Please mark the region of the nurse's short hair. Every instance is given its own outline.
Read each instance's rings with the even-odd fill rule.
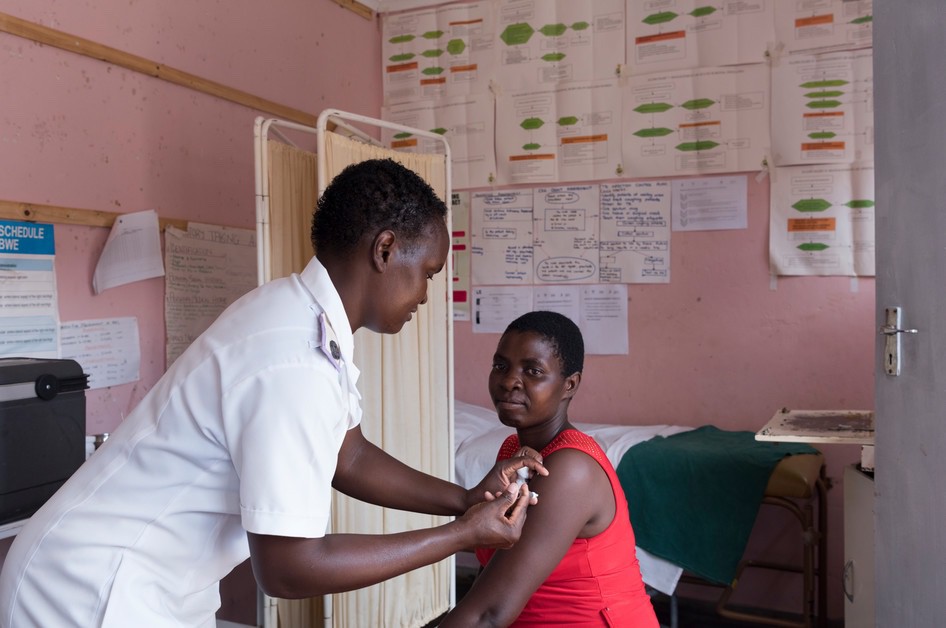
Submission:
[[[556,312],[548,311],[533,311],[522,315],[510,323],[505,330],[504,335],[510,332],[531,332],[542,336],[551,346],[562,364],[562,375],[566,377],[583,370],[584,348],[582,333],[577,325],[569,318]]]
[[[343,169],[327,186],[318,202],[313,218],[311,233],[312,243],[316,251],[330,251],[337,254],[351,252],[363,237],[374,237],[382,231],[390,229],[411,249],[434,223],[445,224],[447,207],[426,182],[411,170],[390,159],[375,159],[352,164]]]

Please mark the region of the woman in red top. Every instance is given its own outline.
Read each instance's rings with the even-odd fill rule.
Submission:
[[[658,628],[658,621],[642,582],[627,503],[613,467],[595,441],[569,424],[567,409],[580,384],[584,352],[581,330],[568,318],[554,312],[531,312],[511,322],[498,343],[489,380],[489,390],[501,422],[518,431],[504,442],[497,459],[512,457],[524,446],[541,452],[548,476],[533,478],[531,489],[539,493],[538,503],[530,508],[519,543],[507,550],[476,550],[483,569],[470,590],[441,623],[441,628],[480,626],[540,626]]]

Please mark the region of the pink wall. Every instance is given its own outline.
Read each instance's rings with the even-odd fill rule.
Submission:
[[[671,282],[666,285],[628,285],[629,356],[593,356],[587,359],[582,384],[569,414],[576,420],[622,424],[715,425],[721,429],[758,431],[781,406],[802,409],[873,409],[874,317],[874,279],[780,277],[772,289],[768,267],[768,178],[760,182],[749,172],[749,229],[728,231],[674,232],[671,241]],[[457,399],[490,407],[485,381],[498,334],[473,334],[469,322],[455,325]],[[857,447],[822,445],[835,489],[829,492],[829,611],[834,618],[842,616],[840,578],[843,555],[841,481],[843,467],[860,459]],[[742,594],[733,602],[753,605],[765,599],[787,610],[798,609],[799,586],[755,572],[743,582],[743,591],[753,594],[747,601]],[[786,517],[762,513],[749,548],[791,556],[793,544],[780,542],[777,535],[798,539]],[[793,597],[779,599],[787,589]]]
[[[120,212],[156,209],[161,216],[249,228],[254,227],[253,121],[260,112],[109,64],[6,34],[0,34],[0,147],[0,199]],[[0,8],[4,13],[101,43],[313,115],[330,106],[377,117],[380,110],[380,44],[377,25],[328,0],[176,0],[169,2],[102,0],[92,3],[57,2],[53,0],[5,0]],[[163,278],[92,294],[91,275],[108,230],[99,228],[56,226],[56,263],[62,321],[115,316],[138,316],[142,356],[140,382],[88,392],[88,433],[111,431],[138,402],[164,371]]]

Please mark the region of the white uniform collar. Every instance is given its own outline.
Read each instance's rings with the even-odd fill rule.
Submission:
[[[329,323],[336,336],[344,362],[350,366],[354,366],[353,361],[354,340],[349,321],[340,297],[326,269],[314,255],[300,274],[301,280],[315,297],[326,315]]]

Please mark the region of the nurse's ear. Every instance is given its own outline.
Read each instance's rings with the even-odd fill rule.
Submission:
[[[373,267],[379,272],[384,273],[389,262],[391,254],[396,244],[397,240],[395,233],[389,228],[378,233],[373,240],[371,250]]]

